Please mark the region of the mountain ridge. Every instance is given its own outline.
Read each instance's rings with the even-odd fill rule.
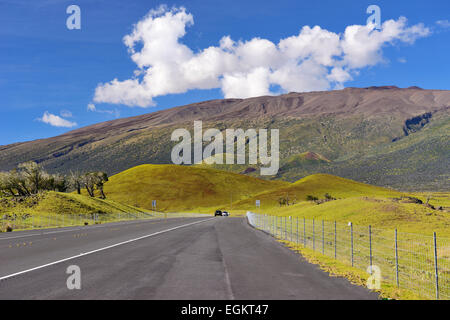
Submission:
[[[427,179],[434,187],[436,179],[444,180],[444,186],[448,172],[443,171],[448,163],[448,145],[447,141],[450,105],[450,90],[429,90],[412,87],[403,89],[392,86],[363,88],[346,88],[342,90],[300,93],[289,93],[277,96],[267,96],[244,99],[215,99],[158,111],[142,115],[103,122],[70,131],[55,137],[0,146],[0,171],[14,168],[18,163],[31,160],[41,163],[47,170],[65,172],[72,170],[103,170],[112,175],[137,165],[148,163],[170,163],[170,153],[174,142],[170,141],[171,132],[178,128],[192,129],[194,120],[202,120],[204,130],[214,127],[222,131],[227,128],[268,128],[280,129],[280,160],[282,165],[285,160],[294,155],[312,151],[330,160],[330,164],[309,164],[302,168],[292,168],[274,178],[289,180],[322,171],[333,174],[340,172],[342,176],[358,180],[360,176],[352,174],[360,167],[345,167],[345,159],[351,159],[355,163],[363,163],[366,154],[373,154],[373,150],[383,150],[376,154],[377,160],[383,159],[385,150],[392,145],[408,136],[413,138],[404,141],[419,142],[432,152],[428,155],[415,154],[416,159],[425,157],[420,165],[422,173],[433,172]],[[403,188],[401,182],[409,179],[398,179],[388,171],[394,171],[396,167],[389,167],[381,173],[379,181],[375,176],[365,182],[392,187]],[[430,166],[438,160],[445,166],[437,172]],[[387,176],[399,181],[387,185]],[[414,150],[413,145],[405,147],[401,148]],[[412,139],[423,135],[424,139]],[[436,122],[445,124],[437,127]],[[432,154],[438,151],[438,158]],[[401,157],[408,157],[403,152]],[[430,127],[437,129],[425,130]]]

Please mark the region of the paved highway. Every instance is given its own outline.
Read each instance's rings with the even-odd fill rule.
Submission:
[[[183,218],[140,221],[62,229],[6,233],[0,234],[0,299],[253,299],[377,299],[378,295],[364,288],[353,285],[343,278],[330,277],[316,266],[308,263],[301,257],[283,246],[266,234],[249,226],[245,219],[226,217]],[[68,276],[66,269],[72,265],[80,266],[81,274],[81,290],[68,290],[66,283]]]

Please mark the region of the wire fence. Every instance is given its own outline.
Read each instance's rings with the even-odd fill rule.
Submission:
[[[0,232],[27,230],[51,228],[57,228],[75,226],[91,225],[135,220],[162,219],[188,217],[201,217],[205,216],[204,214],[188,213],[167,213],[155,211],[150,212],[118,213],[103,213],[81,214],[66,214],[52,213],[35,215],[31,214],[5,214],[0,217]]]
[[[390,283],[400,288],[410,290],[420,297],[434,299],[450,300],[450,239],[437,237],[435,232],[432,236],[399,232],[392,230],[373,228],[369,226],[358,226],[351,223],[347,224],[321,220],[312,220],[296,217],[267,215],[248,212],[247,217],[251,225],[268,233],[279,239],[289,241],[305,247],[370,273],[379,272],[380,280]]]

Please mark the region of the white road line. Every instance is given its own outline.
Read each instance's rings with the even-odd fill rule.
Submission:
[[[178,229],[197,224],[209,221],[215,218],[209,218],[209,219],[198,221],[192,223],[186,224],[168,229],[160,231],[147,235],[125,241],[116,244],[101,248],[63,259],[46,264],[36,267],[22,271],[12,274],[6,276],[0,277],[0,281],[4,280],[23,274],[57,264],[84,256],[99,252],[125,244],[126,244],[154,236],[172,231]]]

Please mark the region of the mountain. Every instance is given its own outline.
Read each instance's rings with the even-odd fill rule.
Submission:
[[[223,130],[227,128],[280,129],[280,170],[277,176],[264,178],[294,181],[314,173],[329,173],[367,183],[407,190],[450,190],[450,146],[449,142],[450,122],[450,90],[426,90],[415,87],[404,89],[391,86],[384,87],[354,88],[334,91],[286,94],[278,96],[268,96],[245,99],[228,99],[207,101],[164,110],[139,116],[100,123],[82,128],[51,138],[0,146],[0,170],[12,169],[19,163],[30,160],[38,161],[50,172],[67,172],[71,170],[102,170],[114,174],[135,166],[148,163],[159,164],[169,164],[172,147],[177,143],[170,140],[172,131],[178,128],[185,128],[193,132],[193,120],[203,120],[203,129],[216,128]],[[258,166],[227,165],[219,168],[255,176],[259,174]],[[320,155],[319,160],[305,162],[301,155],[307,153]]]

